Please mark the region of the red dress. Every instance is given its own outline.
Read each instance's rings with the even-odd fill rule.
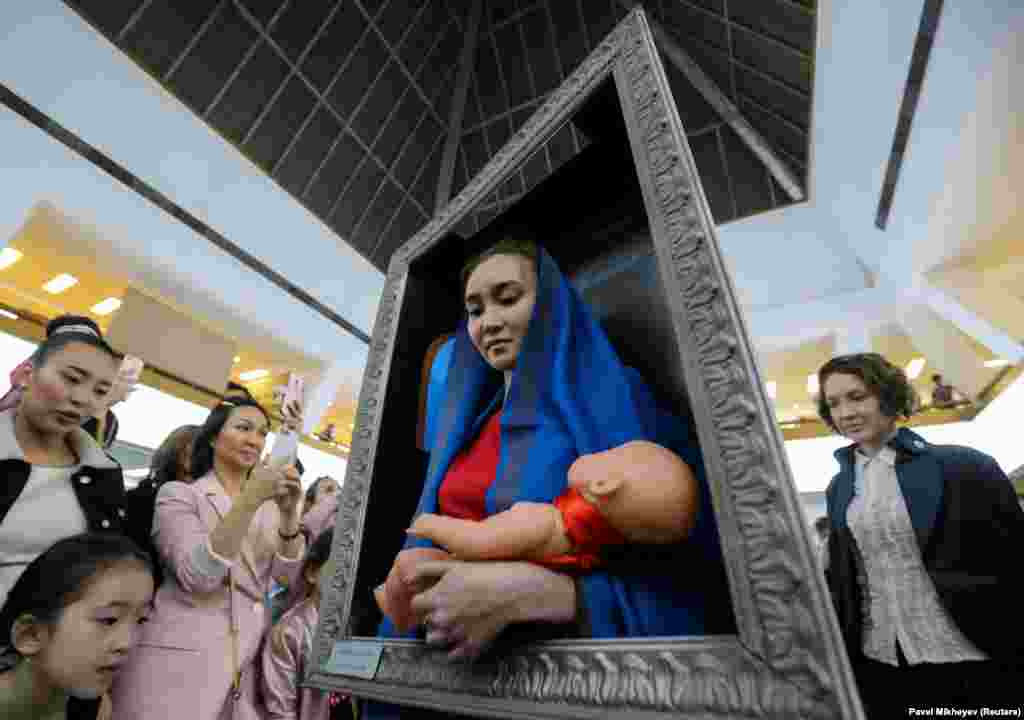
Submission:
[[[496,476],[500,457],[500,413],[495,412],[486,422],[477,437],[453,460],[439,489],[438,496],[439,513],[444,516],[467,520],[480,521],[487,517],[486,495]],[[600,564],[600,550],[604,545],[621,543],[625,540],[604,518],[597,509],[572,488],[567,488],[553,503],[561,511],[565,528],[572,544],[572,551],[568,554],[544,559],[538,564],[564,572],[587,572]]]

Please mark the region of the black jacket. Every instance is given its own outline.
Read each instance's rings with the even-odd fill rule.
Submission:
[[[71,437],[82,466],[72,475],[71,483],[87,521],[89,531],[125,531],[127,516],[124,481],[121,467],[97,446],[95,442],[84,430],[76,429]],[[25,461],[13,433],[13,409],[0,413],[0,524],[26,486],[32,467]]]
[[[1023,585],[1016,555],[1024,545],[1024,515],[1009,480],[993,458],[967,447],[931,445],[908,429],[901,429],[889,444],[897,453],[896,472],[925,566],[941,602],[958,628],[980,649],[996,660],[1019,661],[1024,655],[1024,630],[1016,619],[1024,603]],[[830,531],[826,577],[851,659],[862,658],[862,596],[857,577],[860,551],[846,522],[847,509],[854,493],[854,446],[848,446],[835,452],[841,468],[826,491]]]

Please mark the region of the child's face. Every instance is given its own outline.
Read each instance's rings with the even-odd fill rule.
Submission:
[[[140,625],[144,622],[152,601],[154,583],[152,575],[138,562],[126,560],[95,577],[82,597],[64,609],[59,620],[48,632],[37,653],[32,656],[33,667],[48,678],[49,684],[79,698],[97,698],[110,689],[116,671],[136,642]]]

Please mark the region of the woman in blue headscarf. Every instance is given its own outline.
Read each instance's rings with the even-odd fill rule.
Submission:
[[[561,624],[551,634],[598,638],[696,635],[734,632],[718,536],[703,467],[692,426],[660,408],[637,372],[623,365],[607,337],[547,252],[521,239],[523,233],[514,231],[468,264],[462,274],[467,317],[456,332],[441,400],[434,421],[431,461],[416,515],[434,513],[478,520],[509,509],[516,502],[550,503],[566,489],[568,467],[580,456],[605,451],[635,440],[654,442],[673,451],[685,461],[697,479],[701,497],[696,526],[686,542],[667,548],[631,545],[609,554],[600,570],[571,576],[528,562],[462,562],[452,558],[422,560],[427,553],[439,554],[426,540],[412,537],[396,560],[396,567],[405,566],[409,580],[423,590],[413,598],[412,609],[425,628],[427,643],[450,648],[451,658],[472,658],[486,649],[508,626],[524,623]],[[401,636],[387,619],[379,629],[382,637]]]

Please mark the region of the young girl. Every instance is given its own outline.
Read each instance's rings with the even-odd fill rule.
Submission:
[[[346,704],[338,694],[307,688],[299,688],[312,652],[312,643],[318,619],[320,599],[319,586],[321,569],[328,559],[333,537],[333,530],[326,530],[316,539],[308,553],[302,571],[307,591],[304,599],[285,614],[271,633],[263,652],[263,685],[268,720],[327,720],[332,717],[332,707]]]
[[[110,716],[108,693],[115,674],[136,642],[138,626],[144,621],[152,601],[154,586],[151,562],[148,556],[125,536],[112,533],[85,533],[60,540],[30,563],[14,584],[0,613],[0,717],[10,720],[60,719],[89,720]]]

